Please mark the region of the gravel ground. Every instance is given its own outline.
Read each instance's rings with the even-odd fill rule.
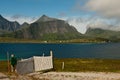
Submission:
[[[9,75],[1,73],[0,74],[0,80],[33,80],[30,76],[26,75],[17,75],[13,74]]]
[[[120,73],[111,73],[97,72],[52,72],[44,73],[37,72],[33,73],[25,75],[14,75],[8,76],[2,73],[0,73],[0,80],[120,80]]]
[[[37,80],[120,80],[120,73],[111,73],[97,72],[50,72],[46,73],[42,73],[44,74],[39,73],[29,74],[29,76],[31,76]]]
[[[10,80],[8,76],[2,73],[0,73],[0,80]]]

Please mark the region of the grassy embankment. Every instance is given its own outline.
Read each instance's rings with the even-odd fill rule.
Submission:
[[[120,60],[106,59],[74,59],[70,58],[72,59],[54,59],[54,71],[63,72],[82,72],[80,71],[84,72],[88,71],[103,72],[120,72]],[[0,72],[7,72],[7,61],[0,61]],[[63,61],[65,65],[63,71],[62,68],[62,63]]]
[[[103,43],[107,41],[95,39],[78,39],[64,40],[48,40],[50,41],[44,40],[38,40],[40,39],[34,40],[35,39],[31,40],[33,39],[21,39],[6,37],[0,37],[0,43]]]

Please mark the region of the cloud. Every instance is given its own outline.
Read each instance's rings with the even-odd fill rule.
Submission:
[[[120,31],[120,25],[112,25],[104,23],[95,23],[87,25],[88,29],[89,27],[92,28],[98,28],[106,30],[119,31]]]
[[[12,19],[18,19],[22,17],[22,15],[17,15],[19,14],[11,16]]]
[[[83,8],[89,10],[87,11],[91,11],[95,12],[100,15],[107,18],[118,19],[120,19],[120,0],[88,0],[83,7]]]
[[[68,23],[76,28],[80,33],[84,34],[87,30],[89,28],[99,28],[107,30],[120,31],[120,23],[115,24],[116,21],[107,19],[105,19],[98,17],[72,17],[70,18],[65,18]]]
[[[79,32],[83,34],[86,32],[86,27],[89,23],[90,22],[82,18],[72,17],[74,18],[68,18],[66,21],[71,25],[75,27],[78,31]]]
[[[21,24],[25,23],[23,22],[32,23],[34,22],[39,18],[35,17],[31,17],[19,15],[15,15],[11,16],[6,16],[4,17],[10,21],[16,21],[20,23]]]
[[[84,33],[86,32],[87,28],[91,27],[92,28],[99,28],[109,30],[120,31],[120,0],[86,0],[82,1],[80,0],[76,0],[76,2],[72,9],[72,11],[76,12],[78,13],[79,11],[80,16],[82,13],[82,16],[70,18],[68,18],[68,23],[76,27],[76,28],[79,32]],[[91,17],[82,17],[85,16],[88,15]]]

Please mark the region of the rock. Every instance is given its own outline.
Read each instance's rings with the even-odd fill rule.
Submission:
[[[0,73],[0,80],[10,80],[8,76],[2,73]]]

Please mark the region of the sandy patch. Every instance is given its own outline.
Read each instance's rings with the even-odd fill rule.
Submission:
[[[32,75],[30,74],[28,74],[38,80],[120,80],[120,73],[111,73],[97,72],[49,72],[47,73],[42,73],[44,74],[39,73],[41,74],[37,73]]]

